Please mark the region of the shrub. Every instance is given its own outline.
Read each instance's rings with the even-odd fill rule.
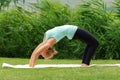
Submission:
[[[0,56],[15,57],[27,57],[29,52],[31,52],[31,49],[30,48],[34,45],[30,44],[34,42],[32,42],[32,37],[30,37],[34,35],[31,35],[31,34],[33,27],[29,22],[29,21],[33,18],[26,14],[30,14],[20,9],[16,10],[13,10],[7,11],[0,13],[0,39],[1,39],[0,44],[1,45],[0,48]]]
[[[70,24],[79,26],[79,27],[89,31],[91,33],[97,38],[100,44],[98,49],[94,57],[94,59],[119,59],[120,57],[119,51],[119,46],[120,40],[119,36],[120,26],[119,28],[120,23],[119,16],[114,15],[119,13],[119,7],[117,7],[118,11],[117,13],[113,12],[107,11],[106,5],[104,1],[98,0],[90,0],[86,1],[84,0],[82,4],[78,5],[74,10],[69,7],[68,5],[64,5],[59,2],[60,1],[56,2],[49,0],[37,0],[38,2],[31,5],[36,9],[36,12],[29,12],[19,7],[16,10],[14,9],[7,11],[1,12],[0,15],[0,56],[9,57],[30,57],[31,54],[34,48],[42,41],[45,31],[54,27],[66,24]],[[81,44],[83,43],[79,41],[69,41],[68,39],[64,38],[54,46],[57,49],[60,54],[55,57],[56,58],[68,58],[77,59],[81,58],[84,47],[85,49],[85,44]]]
[[[37,0],[39,1],[35,4],[32,4],[40,13],[38,21],[39,21],[40,25],[40,26],[44,27],[43,32],[45,32],[45,31],[54,27],[57,26],[68,24],[69,20],[70,22],[71,16],[71,10],[69,6],[67,5],[63,5],[58,1],[53,2],[49,0]],[[57,57],[55,58],[68,58],[72,57],[69,55],[73,52],[69,53],[71,50],[72,52],[70,45],[67,44],[69,44],[68,40],[64,38],[64,39],[57,44],[56,44],[55,48],[57,49],[60,54],[55,56]]]
[[[95,36],[98,40],[100,44],[95,56],[93,57],[96,58],[105,58],[105,54],[106,50],[105,49],[107,46],[104,44],[108,42],[105,37],[105,34],[107,34],[107,30],[105,26],[109,26],[109,23],[111,23],[113,19],[111,18],[112,14],[111,13],[107,11],[106,4],[105,5],[104,1],[97,0],[87,1],[84,0],[82,4],[78,5],[77,10],[76,8],[76,13],[73,14],[75,15],[73,19],[74,22],[70,22],[72,23],[79,26],[79,27],[87,30]],[[79,47],[81,47],[80,45]]]

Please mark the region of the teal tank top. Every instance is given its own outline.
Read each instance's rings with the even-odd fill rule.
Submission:
[[[73,25],[64,25],[62,26],[58,26],[47,31],[46,30],[45,36],[45,40],[49,39],[50,38],[55,38],[56,39],[56,43],[57,42],[64,38],[65,37],[69,38],[67,39],[72,39],[78,27]]]

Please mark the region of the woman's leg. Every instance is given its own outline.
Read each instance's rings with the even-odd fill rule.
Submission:
[[[87,45],[83,53],[82,59],[82,63],[85,63],[86,57],[89,47],[89,45]]]
[[[96,42],[97,43],[87,44],[87,47],[85,48],[87,48],[83,54],[83,59],[82,57],[83,61],[82,63],[84,64],[84,63],[88,65],[90,64],[91,59],[95,52],[98,46],[98,43]]]
[[[73,38],[74,39],[78,39],[86,43],[87,45],[83,53],[82,62],[84,64],[85,64],[89,65],[92,57],[96,50],[98,46],[98,42],[90,33],[86,31],[81,29],[77,29],[77,30]]]

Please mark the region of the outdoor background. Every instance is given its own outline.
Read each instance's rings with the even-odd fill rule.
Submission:
[[[15,58],[13,57],[22,58],[29,58],[32,52],[37,45],[42,41],[44,34],[45,31],[54,27],[67,24],[79,26],[79,27],[89,31],[92,34],[98,39],[100,45],[95,54],[93,58],[94,59],[120,59],[120,50],[119,46],[120,42],[120,0],[85,0],[81,1],[77,0],[60,0],[62,1],[56,0],[40,0],[32,1],[34,0],[29,1],[23,0],[0,0],[0,57],[6,57]],[[59,43],[55,45],[56,50],[58,51],[58,55],[57,55],[53,58],[57,59],[81,59],[82,55],[82,53],[86,45],[80,41],[71,41],[66,38],[63,38]]]

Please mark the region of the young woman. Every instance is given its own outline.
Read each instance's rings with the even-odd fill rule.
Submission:
[[[43,42],[39,44],[33,52],[30,59],[29,64],[30,67],[34,67],[36,61],[40,55],[44,57],[46,59],[48,59],[54,56],[57,52],[56,53],[55,49],[52,48],[55,44],[66,36],[68,39],[73,40],[80,40],[86,43],[87,45],[83,53],[82,62],[82,66],[89,66],[90,64],[91,59],[96,50],[98,46],[98,41],[88,32],[77,27],[78,26],[70,25],[65,25],[61,26],[58,26],[54,28],[47,31],[46,32],[44,36],[44,38]]]

